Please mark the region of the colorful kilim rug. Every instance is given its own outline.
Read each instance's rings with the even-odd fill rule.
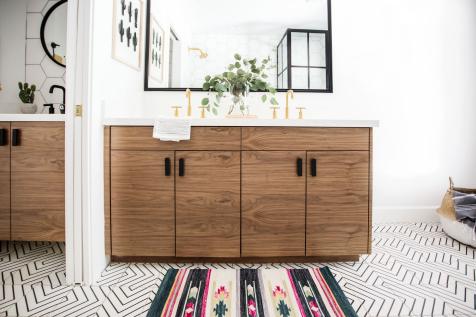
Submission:
[[[329,267],[309,269],[169,269],[164,278],[148,313],[148,317],[168,316],[193,317],[260,317],[273,316],[280,317],[307,316],[312,317],[323,316],[357,316],[329,269]]]

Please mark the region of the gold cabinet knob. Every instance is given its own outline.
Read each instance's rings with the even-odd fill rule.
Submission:
[[[180,106],[172,106],[171,108],[175,109],[174,110],[174,117],[179,117],[179,109],[183,107]]]
[[[307,109],[304,107],[297,107],[296,109],[300,110],[299,111],[298,119],[299,117],[299,119],[303,119],[303,110]]]
[[[273,106],[269,108],[273,110],[272,118],[274,119],[277,119],[277,110],[280,108],[277,106]]]
[[[200,118],[204,119],[205,117],[205,109],[209,108],[207,107],[209,106],[201,106],[197,107],[202,110],[201,111]]]

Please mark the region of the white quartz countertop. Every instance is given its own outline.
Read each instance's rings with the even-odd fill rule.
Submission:
[[[65,121],[65,115],[63,114],[1,114],[0,112],[0,121]]]
[[[255,119],[247,118],[241,119],[219,118],[208,118],[206,119],[192,118],[191,121],[192,126],[278,126],[301,127],[379,127],[379,120],[342,120],[320,119]],[[117,117],[113,118],[105,118],[103,122],[105,126],[152,126],[154,123],[154,118],[136,117]]]

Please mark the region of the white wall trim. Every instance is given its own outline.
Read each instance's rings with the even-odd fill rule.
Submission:
[[[377,206],[373,208],[373,214],[372,216],[373,224],[387,223],[410,222],[438,222],[438,217],[436,212],[437,206]]]

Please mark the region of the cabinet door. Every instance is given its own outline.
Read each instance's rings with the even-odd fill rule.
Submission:
[[[174,152],[148,151],[111,151],[111,225],[112,255],[119,256],[175,256],[175,251],[174,185],[174,174],[173,170]],[[170,163],[170,174],[166,170],[166,161]]]
[[[10,170],[10,144],[9,140],[10,130],[10,122],[0,122],[0,240],[10,240]]]
[[[64,241],[65,215],[65,199],[64,150],[65,146],[64,137],[64,122],[11,122],[11,129],[11,232],[12,240],[35,241]],[[17,144],[12,141],[16,134]]]
[[[176,251],[178,257],[240,257],[240,151],[177,151],[176,156],[176,167],[178,167],[176,174]]]
[[[369,234],[369,151],[324,151],[322,152],[308,152],[309,170],[307,181],[307,244],[306,256],[329,256],[356,255],[367,253]],[[313,160],[315,160],[315,176],[312,176]]]
[[[305,171],[306,153],[302,151],[243,151],[242,156],[242,256],[247,257],[303,256],[305,255]],[[298,159],[302,159],[302,172],[300,177],[297,170]]]

